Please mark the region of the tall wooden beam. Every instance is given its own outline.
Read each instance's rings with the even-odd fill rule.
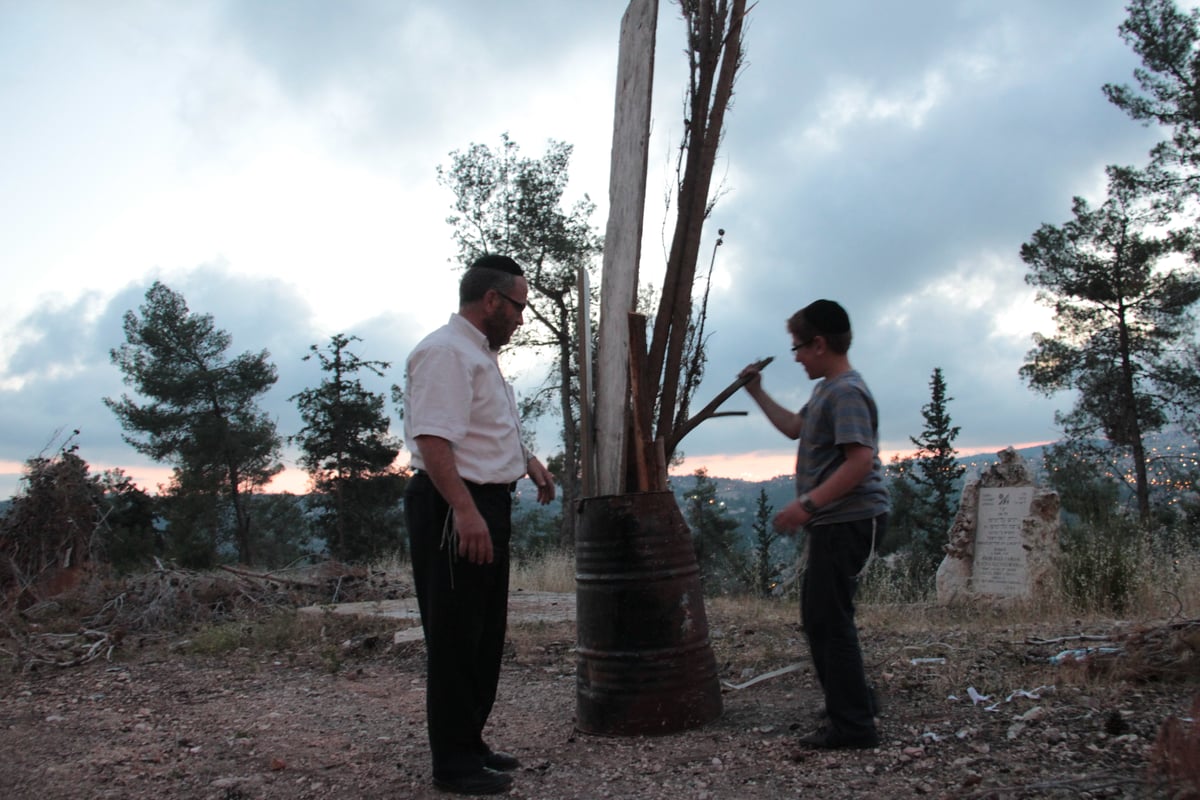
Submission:
[[[582,266],[578,269],[577,288],[579,303],[577,327],[580,404],[580,461],[580,497],[590,497],[596,495],[595,476],[595,430],[593,416],[593,402],[592,381],[593,377],[590,279],[586,267]]]
[[[629,387],[628,364],[629,356],[628,313],[635,311],[647,175],[650,120],[658,0],[631,0],[622,19],[617,76],[609,194],[610,206],[605,240],[601,294],[596,393],[596,430],[597,490],[600,495],[624,493],[627,412]]]

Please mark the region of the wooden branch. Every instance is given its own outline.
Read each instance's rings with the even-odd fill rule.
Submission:
[[[746,0],[733,0],[731,7],[705,0],[684,16],[689,30],[689,54],[691,65],[689,96],[690,111],[685,134],[687,155],[678,195],[677,219],[648,357],[648,379],[657,385],[658,417],[656,434],[666,439],[668,459],[673,455],[675,445],[684,437],[675,429],[674,420],[680,404],[679,381],[686,337],[692,310],[691,300],[703,227],[709,211],[709,195],[714,165],[727,109],[743,53],[741,36]]]
[[[632,313],[628,315],[629,331],[629,372],[633,435],[632,450],[638,491],[650,491],[654,483],[653,454],[647,450],[650,446],[650,419],[649,406],[644,395],[646,389],[644,382],[646,336],[644,315]]]
[[[674,431],[668,452],[673,452],[683,438],[705,420],[716,415],[718,407],[740,389],[750,380],[751,376],[747,375],[736,379],[699,412],[691,417]],[[760,371],[773,361],[773,357],[767,357],[757,362],[753,365],[756,370]],[[739,413],[744,416],[744,411]]]
[[[301,580],[283,577],[270,573],[257,573],[225,565],[219,565],[220,569],[240,577],[261,581],[268,581],[288,586],[320,590],[325,588],[325,583]]]
[[[657,437],[654,442],[654,472],[655,482],[652,488],[653,491],[666,491],[668,488],[668,461],[666,456],[665,441],[662,437]]]

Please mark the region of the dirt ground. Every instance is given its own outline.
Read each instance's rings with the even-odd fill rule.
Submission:
[[[498,702],[486,734],[491,744],[522,759],[510,798],[574,798],[987,797],[1187,797],[1187,788],[1163,786],[1149,770],[1164,719],[1189,716],[1198,687],[1194,658],[1181,677],[1129,668],[1131,627],[1120,623],[1056,626],[895,624],[895,617],[862,612],[864,651],[883,703],[880,748],[866,751],[813,752],[799,749],[795,738],[815,727],[820,697],[803,656],[802,635],[791,604],[709,603],[710,634],[723,680],[734,685],[799,661],[800,669],[740,689],[726,688],[722,717],[696,730],[654,738],[588,736],[575,730],[575,628],[570,619],[514,618]],[[412,619],[350,624],[318,615],[319,630],[293,644],[273,649],[245,623],[245,645],[207,654],[184,634],[161,640],[127,637],[112,657],[69,668],[45,667],[0,676],[0,798],[213,798],[444,798],[432,788],[424,724],[422,643],[391,636]],[[1050,658],[1063,650],[1095,644],[1094,636],[1111,638],[1123,652],[1056,665]]]

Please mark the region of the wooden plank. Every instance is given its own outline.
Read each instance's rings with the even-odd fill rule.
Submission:
[[[581,497],[595,497],[595,469],[593,399],[591,388],[592,380],[592,332],[590,314],[590,281],[586,267],[581,266],[578,273],[577,290],[579,301],[577,326],[580,405]]]
[[[653,72],[658,0],[631,0],[622,19],[615,98],[614,132],[611,154],[609,198],[610,206],[605,239],[601,296],[596,395],[596,430],[597,490],[602,496],[625,492],[626,414],[628,406],[628,313],[635,311],[647,175]]]

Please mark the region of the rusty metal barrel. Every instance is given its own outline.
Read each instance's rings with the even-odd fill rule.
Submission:
[[[672,492],[646,492],[583,499],[576,534],[577,650],[577,729],[587,733],[614,735],[666,734],[697,727],[720,716],[722,701],[714,654],[711,649],[698,565],[691,535]]]

